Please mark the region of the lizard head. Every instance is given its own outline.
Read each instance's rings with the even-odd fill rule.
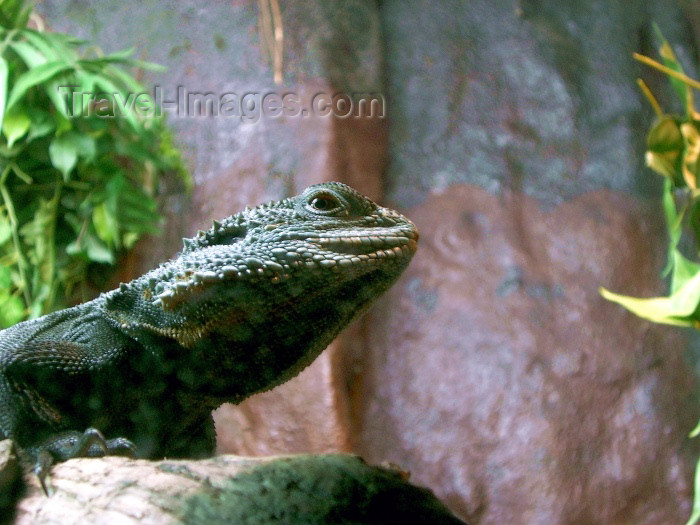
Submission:
[[[184,241],[184,249],[179,256],[120,289],[109,293],[106,303],[109,315],[121,317],[123,331],[139,337],[152,333],[175,339],[183,347],[197,350],[180,354],[184,364],[176,368],[186,375],[189,388],[217,399],[237,399],[280,383],[297,373],[320,353],[338,333],[393,284],[409,263],[417,248],[418,233],[414,224],[400,213],[380,206],[344,184],[331,182],[311,186],[297,196],[258,206],[214,223],[212,228]],[[223,370],[215,379],[209,372],[197,373],[212,367]]]
[[[275,261],[292,274],[296,268],[306,273],[328,271],[332,274],[351,276],[366,273],[374,268],[386,269],[406,266],[417,249],[418,231],[411,221],[392,210],[378,206],[366,197],[344,184],[332,182],[311,186],[297,197],[275,204],[261,206],[251,211],[247,218],[251,226],[246,237],[269,260]]]
[[[186,239],[183,252],[173,263],[177,270],[167,282],[156,283],[154,301],[167,309],[174,308],[192,294],[213,284],[235,281],[260,286],[288,284],[293,294],[295,287],[300,293],[324,285],[331,287],[369,275],[376,286],[387,280],[387,288],[408,264],[417,248],[418,233],[414,224],[399,213],[379,206],[347,185],[335,181],[311,186],[298,196],[257,206],[227,218],[191,239]]]

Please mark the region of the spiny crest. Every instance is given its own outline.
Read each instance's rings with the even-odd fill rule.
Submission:
[[[242,212],[230,216],[220,221],[214,220],[211,228],[205,231],[199,230],[194,238],[183,238],[183,255],[204,247],[220,244],[229,244],[243,238],[250,227],[259,226],[261,217],[269,217],[269,210],[280,209],[294,209],[294,198],[286,198],[281,200],[264,203],[252,208],[246,206]]]
[[[183,254],[189,253],[208,246],[219,244],[229,244],[243,238],[247,230],[246,225],[246,221],[242,213],[234,215],[220,221],[214,220],[211,228],[205,231],[199,230],[193,238],[183,238]]]

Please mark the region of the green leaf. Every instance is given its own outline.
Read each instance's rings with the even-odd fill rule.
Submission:
[[[674,253],[680,241],[682,230],[682,221],[684,213],[678,213],[676,207],[674,196],[674,184],[670,178],[664,179],[664,188],[662,198],[662,205],[664,212],[669,239],[667,258],[667,263],[662,272],[662,276],[666,276],[673,270],[674,262]]]
[[[136,232],[128,232],[123,235],[123,242],[124,248],[128,250],[132,248],[142,235]]]
[[[78,57],[64,36],[59,33],[47,32],[40,32],[29,29],[21,30],[21,35],[46,57],[48,61],[56,61],[61,62],[67,65],[74,65],[77,61]]]
[[[92,220],[97,236],[109,246],[117,246],[119,249],[119,227],[117,219],[106,204],[102,203],[93,209]]]
[[[22,320],[25,316],[25,311],[23,302],[17,297],[4,291],[0,293],[0,327],[6,328],[13,325]]]
[[[71,130],[73,126],[71,122],[67,116],[63,114],[55,114],[54,117],[56,125],[56,129],[55,133],[57,136],[67,132]]]
[[[101,75],[95,75],[95,84],[114,99],[118,95],[120,96],[122,101],[127,102],[129,93],[127,91],[120,88],[109,79]],[[126,119],[131,125],[134,130],[138,133],[142,128],[140,122],[137,117],[136,112],[127,107],[123,108],[123,114],[118,114],[118,116]]]
[[[76,138],[76,133],[69,131],[53,139],[49,146],[49,154],[52,165],[62,173],[63,177],[66,182],[70,179],[70,174],[77,162],[79,147],[80,143]]]
[[[142,190],[132,185],[120,174],[111,178],[105,187],[107,208],[112,216],[116,218],[120,231],[124,232],[149,233],[158,233],[156,225],[160,219],[155,201]]]
[[[128,65],[142,69],[155,72],[160,73],[166,72],[168,70],[167,66],[163,66],[163,65],[151,62],[139,60],[129,60]]]
[[[45,306],[44,312],[53,302],[51,298],[56,276],[55,237],[54,233],[58,211],[58,197],[56,193],[54,198],[48,200],[42,197],[38,198],[38,202],[31,219],[26,221],[19,231],[27,248],[26,253],[31,270],[28,280],[32,295],[29,306],[30,317],[36,312],[36,303],[41,303],[40,307]]]
[[[89,134],[77,132],[69,132],[74,134],[73,140],[75,141],[78,155],[83,158],[89,161],[95,160],[96,152],[96,143],[94,138]]]
[[[81,238],[72,242],[66,247],[66,251],[69,255],[82,257],[93,262],[105,264],[114,264],[115,260],[113,251],[104,243],[88,228],[85,231]]]
[[[693,262],[686,258],[676,249],[674,249],[671,254],[673,269],[670,294],[672,295],[681,289],[683,286],[700,272],[700,264]]]
[[[659,53],[665,65],[669,68],[679,73],[684,73],[683,69],[674,53],[672,48],[669,43],[664,37],[658,25],[654,22],[653,28],[656,35],[660,42]],[[673,88],[676,92],[682,104],[685,106],[686,100],[687,87],[681,80],[669,76],[669,80]]]
[[[29,20],[33,7],[32,3],[29,3],[29,5],[25,5],[25,2],[20,1],[19,4],[20,8],[17,14],[14,18],[14,27],[18,28],[22,28],[26,26]]]
[[[29,70],[20,76],[15,83],[10,93],[7,105],[8,109],[12,108],[26,93],[29,89],[50,79],[58,74],[71,68],[70,64],[55,61],[46,63]]]
[[[129,186],[120,196],[118,203],[117,215],[120,226],[123,230],[141,233],[156,233],[159,231],[156,225],[160,218],[155,201],[139,189]]]
[[[92,73],[87,72],[83,70],[76,72],[76,78],[78,81],[80,92],[88,94],[94,94],[95,90],[95,77],[97,76]],[[81,108],[82,111],[86,108]]]
[[[10,238],[12,233],[12,229],[11,224],[7,216],[3,215],[0,218],[0,245],[6,243]]]
[[[19,41],[13,41],[9,44],[11,47],[24,62],[29,69],[34,68],[45,63],[49,60],[44,55],[33,46],[25,41]]]
[[[86,253],[86,249],[82,240],[76,239],[68,244],[65,249],[66,253],[71,256],[76,257],[87,257]]]
[[[37,138],[45,136],[50,133],[56,128],[56,124],[51,114],[36,107],[30,107],[28,111],[31,122],[29,133],[27,139],[28,143]]]
[[[114,81],[119,82],[125,86],[127,91],[133,93],[139,93],[144,92],[144,87],[132,76],[118,68],[110,65],[104,69],[101,73]]]
[[[122,63],[126,61],[130,60],[136,49],[134,46],[130,48],[124,49],[95,59],[92,61],[97,62],[115,62]]]
[[[65,96],[61,91],[62,86],[65,86],[65,82],[61,82],[57,80],[53,80],[44,85],[44,90],[51,101],[60,114],[67,119],[70,118],[69,115],[65,100]]]
[[[5,266],[0,266],[0,290],[9,290],[12,282],[11,277],[11,271],[9,267]]]
[[[0,24],[5,28],[23,28],[27,23],[33,6],[30,2],[28,6],[24,4],[28,3],[23,0],[2,0],[0,3]]]
[[[700,159],[700,133],[696,127],[691,122],[684,122],[680,127],[684,140],[684,146],[682,158],[681,168],[683,179],[688,187],[694,191],[698,189],[698,162]]]
[[[685,280],[684,284],[668,297],[658,297],[645,299],[626,296],[613,293],[604,288],[600,288],[601,295],[608,300],[618,303],[639,317],[658,323],[682,326],[696,326],[696,320],[695,313],[700,302],[700,273],[696,273],[692,278]]]
[[[680,128],[675,119],[669,116],[664,116],[655,123],[647,134],[647,146],[649,150],[659,153],[665,153],[671,151],[678,151],[682,149],[684,144]]]
[[[8,65],[5,59],[0,55],[0,125],[2,124],[4,117],[7,99],[7,89],[8,69]]]
[[[694,484],[694,499],[692,513],[689,519],[686,523],[686,525],[695,525],[700,519],[700,459],[696,465]]]
[[[31,121],[28,115],[23,111],[24,107],[18,110],[12,110],[5,114],[2,128],[2,132],[7,139],[8,147],[12,147],[16,140],[20,139],[28,131],[31,124]]]
[[[115,261],[113,252],[102,242],[94,236],[88,233],[85,237],[85,245],[88,259],[94,262],[100,263],[113,264]]]
[[[650,151],[647,151],[645,155],[645,165],[660,175],[675,181],[676,175],[676,160],[681,152],[670,152],[666,154],[661,154]]]
[[[699,421],[693,430],[689,433],[689,437],[692,438],[694,438],[700,435],[700,421]]]
[[[97,65],[102,69],[106,70],[106,66],[112,64],[116,64],[148,70],[156,72],[163,72],[167,71],[167,67],[151,62],[131,58],[136,48],[132,48],[121,50],[101,57],[79,61],[82,67],[89,67]]]
[[[682,183],[677,173],[677,165],[683,151],[684,146],[684,142],[680,127],[674,118],[668,116],[658,119],[647,134],[647,151],[645,157],[647,166],[662,175],[681,184]]]

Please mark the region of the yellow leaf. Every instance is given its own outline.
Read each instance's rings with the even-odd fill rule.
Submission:
[[[680,127],[686,146],[682,169],[684,179],[689,188],[693,190],[697,190],[697,180],[696,176],[698,159],[700,158],[700,135],[694,125],[690,123],[683,123]]]
[[[604,288],[600,288],[601,295],[608,300],[618,303],[639,317],[658,323],[682,326],[693,326],[695,322],[695,313],[700,302],[700,272],[685,281],[674,293],[667,297],[641,298],[630,297],[614,293]]]

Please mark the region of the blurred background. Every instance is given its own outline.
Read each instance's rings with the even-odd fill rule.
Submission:
[[[428,487],[469,523],[683,523],[691,513],[694,468],[700,448],[687,436],[699,418],[696,375],[699,346],[690,333],[640,320],[599,296],[599,286],[639,297],[664,293],[665,228],[660,203],[662,178],[644,167],[645,136],[655,114],[635,83],[642,76],[666,110],[675,107],[666,78],[632,59],[632,53],[656,54],[652,24],[656,22],[691,75],[696,76],[700,10],[693,0],[592,0],[585,2],[544,0],[384,1],[261,0],[257,1],[42,0],[36,8],[49,28],[89,39],[107,53],[136,45],[135,57],[168,66],[165,72],[148,71],[139,79],[152,95],[157,88],[165,102],[176,102],[190,93],[220,101],[225,93],[244,110],[225,114],[172,104],[165,111],[194,180],[193,192],[165,188],[158,197],[167,218],[162,235],[140,242],[119,268],[120,280],[128,280],[177,253],[181,238],[247,206],[296,194],[309,184],[336,179],[409,216],[422,232],[418,254],[400,282],[303,373],[285,386],[215,412],[219,452],[252,455],[339,451],[358,453],[372,463],[391,462],[411,472],[411,481]],[[301,108],[329,99],[327,111],[283,112],[262,108],[265,94],[293,95]],[[346,113],[344,104],[366,98],[379,101],[371,114]]]

